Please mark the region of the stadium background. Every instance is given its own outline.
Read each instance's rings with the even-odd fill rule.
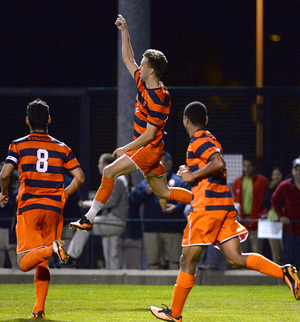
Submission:
[[[263,96],[263,104],[258,110],[258,119],[263,125],[263,157],[259,160],[260,170],[268,177],[274,165],[282,166],[286,174],[290,171],[292,160],[299,156],[300,107],[299,102],[299,61],[300,27],[298,22],[299,0],[286,2],[265,0],[264,47],[264,89],[255,89],[255,1],[224,1],[214,0],[195,1],[151,0],[151,47],[160,49],[168,56],[169,66],[163,78],[173,98],[172,111],[166,130],[169,134],[165,137],[166,149],[174,155],[175,167],[183,163],[188,139],[182,124],[182,108],[192,100],[202,100],[209,108],[210,123],[208,127],[223,145],[225,153],[255,154],[257,145],[256,138],[256,121],[253,113],[257,95]],[[59,0],[27,1],[0,1],[0,98],[1,124],[0,159],[4,160],[11,140],[27,134],[28,128],[25,123],[25,108],[29,101],[39,97],[45,100],[51,107],[52,123],[49,128],[50,134],[66,143],[73,149],[87,176],[84,192],[97,189],[100,179],[96,165],[101,153],[114,150],[117,145],[117,29],[114,24],[118,11],[118,1],[79,1],[74,4]],[[281,41],[273,41],[272,34],[281,36]],[[128,122],[132,122],[133,115],[124,115]]]

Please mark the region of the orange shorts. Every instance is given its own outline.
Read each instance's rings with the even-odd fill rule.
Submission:
[[[156,175],[161,176],[165,174],[165,169],[163,165],[162,165],[160,161],[163,154],[164,143],[162,141],[158,146],[154,146],[150,144],[140,148],[127,152],[125,155],[132,160],[135,164],[137,169],[145,176],[149,173],[152,173]]]
[[[22,253],[30,251],[39,248],[51,245],[55,239],[60,238],[62,233],[63,225],[63,216],[55,211],[40,209],[32,209],[32,210],[24,212],[18,215],[17,218],[16,232],[17,238],[17,254]]]
[[[214,246],[218,246],[219,244],[224,242],[234,237],[239,237],[241,242],[247,239],[248,233],[247,229],[239,223],[237,221],[236,211],[219,210],[217,211],[203,211],[191,212],[188,218],[188,222],[183,234],[182,247],[213,244]]]

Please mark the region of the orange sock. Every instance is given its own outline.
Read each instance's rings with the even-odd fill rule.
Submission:
[[[283,274],[281,266],[280,266],[261,255],[256,253],[250,253],[248,257],[246,264],[246,267],[253,270],[258,271],[263,274],[278,278],[283,279]]]
[[[190,204],[192,200],[192,195],[191,191],[188,190],[183,188],[177,187],[173,187],[172,189],[171,187],[171,192],[169,198],[169,200],[174,200],[178,202],[186,204]]]
[[[20,264],[20,269],[25,272],[29,271],[31,270],[42,262],[45,261],[45,258],[50,257],[52,257],[52,245],[48,247],[46,247],[40,248],[29,252],[21,259]]]
[[[94,199],[103,204],[107,203],[106,202],[109,198],[113,190],[114,186],[115,180],[104,176],[103,175],[101,184],[98,190]]]
[[[183,309],[184,304],[189,293],[193,286],[194,286],[195,276],[187,274],[180,270],[177,278],[176,285],[175,283],[173,294],[171,308],[172,314],[175,318],[181,316]]]
[[[34,280],[35,286],[36,298],[36,302],[32,312],[36,313],[40,311],[44,311],[46,298],[47,297],[48,289],[50,281],[50,271],[48,267],[48,263],[47,260],[45,260],[37,266],[36,267],[36,271]]]

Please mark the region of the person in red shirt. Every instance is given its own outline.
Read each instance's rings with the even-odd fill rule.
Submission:
[[[287,284],[297,300],[300,300],[300,282],[298,278],[296,268],[291,265],[279,266],[258,253],[249,253],[245,254],[241,252],[240,243],[247,237],[247,230],[237,220],[237,215],[232,196],[227,183],[226,164],[223,158],[223,153],[221,145],[217,140],[205,127],[208,121],[207,112],[205,105],[196,101],[187,105],[184,111],[183,123],[190,137],[190,142],[186,156],[187,165],[181,166],[178,172],[184,182],[192,183],[192,192],[193,196],[192,207],[184,233],[182,243],[182,254],[180,260],[180,269],[173,292],[171,308],[159,308],[151,305],[150,310],[155,317],[165,321],[182,321],[182,310],[188,295],[194,284],[195,278],[196,264],[206,245],[218,246],[230,264],[235,268],[246,268],[258,271],[264,274],[284,280]]]
[[[171,103],[171,98],[167,88],[160,79],[167,65],[167,60],[164,54],[160,51],[152,49],[145,50],[140,66],[136,63],[130,41],[126,20],[120,14],[115,23],[122,35],[122,52],[123,60],[129,72],[136,82],[138,92],[136,97],[136,101],[134,121],[134,140],[124,146],[118,148],[113,152],[112,156],[117,156],[118,159],[104,169],[101,185],[97,192],[92,205],[88,212],[82,218],[75,222],[70,222],[70,228],[88,231],[92,231],[94,218],[109,198],[113,190],[115,179],[122,175],[127,175],[139,170],[144,176],[148,182],[156,196],[160,199],[174,200],[182,203],[189,204],[192,199],[192,195],[189,190],[179,187],[174,187],[170,188],[167,183],[164,167],[160,161],[163,154],[164,145],[163,138],[164,128],[170,113]]]
[[[271,199],[271,203],[276,213],[283,224],[283,236],[282,240],[283,244],[282,261],[283,263],[292,260],[299,269],[300,265],[300,158],[298,158],[293,161],[292,172],[292,177],[280,183],[273,194]]]
[[[249,232],[249,236],[246,242],[242,246],[243,252],[247,252],[254,251],[252,252],[262,253],[263,251],[264,239],[257,239],[257,220],[260,219],[262,214],[264,214],[263,199],[269,183],[266,177],[256,172],[256,163],[252,158],[244,157],[243,162],[243,175],[235,180],[232,186],[232,192],[235,199],[236,205],[240,212],[241,221]]]

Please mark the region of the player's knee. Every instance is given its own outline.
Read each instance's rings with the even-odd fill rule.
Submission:
[[[185,268],[196,265],[197,261],[198,261],[198,257],[194,256],[187,256],[183,254],[182,254],[180,258],[180,264],[181,268]]]
[[[21,260],[19,264],[19,266],[20,270],[24,272],[28,272],[29,270],[24,264],[22,260]]]
[[[103,170],[103,176],[106,176],[104,177],[115,179],[113,178],[114,174],[113,168],[109,165],[107,165]]]

